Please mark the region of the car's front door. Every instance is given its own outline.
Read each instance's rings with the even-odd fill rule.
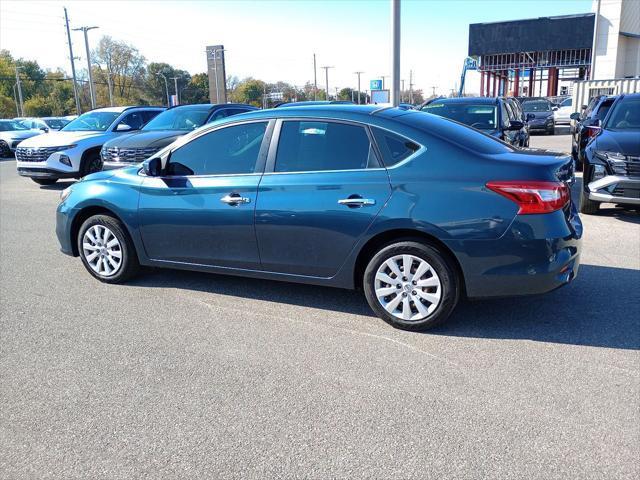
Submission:
[[[256,211],[256,231],[263,270],[283,273],[319,277],[330,277],[336,274],[359,238],[363,235],[381,210],[391,194],[390,182],[386,170],[378,159],[367,128],[363,125],[323,120],[282,120],[276,126],[274,135],[280,134],[277,141],[272,142],[267,168],[260,183]]]
[[[171,153],[166,171],[163,176],[145,178],[142,184],[139,205],[140,230],[145,250],[149,258],[163,261],[226,267],[256,269],[260,265],[254,225],[254,210],[256,205],[257,189],[264,166],[268,147],[268,121],[257,122],[253,121],[220,127],[196,137]]]

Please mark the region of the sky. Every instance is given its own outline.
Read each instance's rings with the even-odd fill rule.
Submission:
[[[67,7],[72,28],[85,25],[100,27],[89,32],[90,45],[96,45],[102,34],[134,45],[150,61],[165,62],[194,74],[206,71],[205,46],[221,44],[225,47],[227,74],[242,78],[250,76],[270,82],[281,80],[300,86],[313,79],[313,53],[317,58],[319,87],[324,88],[325,76],[321,66],[329,66],[329,89],[357,86],[355,71],[362,71],[362,90],[368,89],[368,81],[390,73],[390,0],[330,0],[246,1],[242,0],[188,1],[169,0],[65,1],[0,0],[0,49],[8,49],[14,57],[35,60],[44,68],[70,70],[70,66],[62,6]],[[413,71],[414,85],[426,93],[447,94],[459,83],[462,65],[468,51],[468,24],[591,12],[592,0],[401,0],[401,76],[408,90],[409,70]],[[86,61],[82,32],[71,32],[77,68],[84,68]],[[475,74],[470,80],[467,91],[477,90]]]

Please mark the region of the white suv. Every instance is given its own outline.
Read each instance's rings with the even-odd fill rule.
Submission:
[[[21,142],[16,150],[17,169],[20,176],[29,177],[35,182],[41,185],[51,185],[61,178],[78,178],[102,169],[100,151],[103,144],[121,134],[139,129],[151,119],[164,110],[164,107],[112,107],[93,110],[78,117],[59,131],[37,136]]]

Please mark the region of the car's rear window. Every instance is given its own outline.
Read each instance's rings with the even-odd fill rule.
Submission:
[[[465,148],[481,154],[496,154],[512,152],[517,150],[508,144],[480,131],[460,123],[438,116],[419,111],[414,111],[396,118],[396,120],[429,134],[432,134]],[[428,144],[424,145],[428,148]]]

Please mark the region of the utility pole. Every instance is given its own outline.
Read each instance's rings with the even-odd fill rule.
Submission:
[[[23,68],[19,66],[15,67],[16,80],[16,84],[17,88],[20,107],[20,115],[18,116],[24,116],[24,107],[22,91],[19,74],[19,69]]]
[[[15,83],[14,82],[13,89],[14,98],[16,105],[17,118],[18,117],[22,116],[20,114],[18,98],[17,96],[16,89],[17,84]]]
[[[107,80],[108,86],[109,98],[110,106],[114,106],[113,96],[113,92],[112,75],[108,68],[108,66],[106,70],[107,74]]]
[[[412,105],[413,103],[413,81],[412,70],[410,70],[409,87],[409,101]]]
[[[85,45],[87,58],[87,62],[89,86],[91,101],[91,107],[92,109],[96,108],[96,96],[93,81],[91,65],[91,61],[89,45],[87,32],[90,30],[100,28],[96,26],[89,27],[83,26],[72,30],[77,31],[82,31],[84,35]]]
[[[178,87],[178,83],[177,82],[180,77],[171,77],[172,80],[174,80],[174,83],[176,95],[176,105],[178,105],[180,104],[179,99]]]
[[[401,81],[400,102],[402,103],[403,101],[403,97],[405,89],[405,81],[403,78]]]
[[[156,75],[161,76],[164,80],[165,84],[166,96],[167,102],[167,106],[170,107],[170,100],[168,88],[168,84],[166,76],[162,73],[161,72],[157,72]]]
[[[316,55],[314,52],[313,56],[314,72],[314,100],[317,100],[317,74],[316,59]]]
[[[76,107],[77,114],[80,115],[81,113],[80,103],[77,86],[77,80],[76,76],[75,65],[70,32],[68,16],[66,7],[64,7],[65,22],[66,26],[66,30],[68,42],[72,76],[74,96]]]
[[[385,79],[390,77],[387,75],[381,75],[380,77],[382,80],[382,88],[384,91],[385,87]]]
[[[362,71],[356,71],[358,72],[354,72],[357,76],[357,86],[358,98],[357,103],[359,104],[361,103],[360,94],[361,83],[360,82],[361,74],[365,72]]]
[[[400,20],[401,16],[401,0],[391,0],[391,39],[392,47],[391,70],[391,78],[390,99],[392,106],[398,106],[400,98],[400,55],[401,33],[401,24]]]
[[[329,98],[329,87],[328,74],[328,70],[331,68],[335,68],[332,66],[322,66],[321,68],[325,70],[325,76],[326,84],[325,82],[326,90],[326,99],[328,102]]]

